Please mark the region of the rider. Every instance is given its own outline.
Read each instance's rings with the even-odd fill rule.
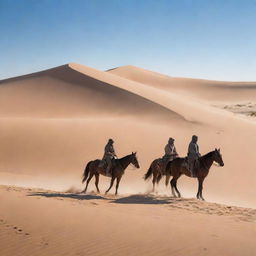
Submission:
[[[164,170],[165,170],[167,163],[178,157],[178,152],[177,154],[176,148],[174,144],[174,140],[175,141],[172,137],[170,137],[166,146],[165,147],[165,155],[163,156],[164,164]]]
[[[194,134],[188,148],[188,166],[192,177],[195,177],[195,170],[198,166],[198,160],[201,155],[200,155],[199,151],[199,147],[197,143],[198,139],[199,138],[195,135]]]
[[[112,166],[112,161],[116,156],[116,155],[113,145],[114,142],[113,139],[109,139],[108,142],[105,147],[104,152],[103,161],[104,159],[107,163],[106,173],[107,175],[110,174],[110,170]]]

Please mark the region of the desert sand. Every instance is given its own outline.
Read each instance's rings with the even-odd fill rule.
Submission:
[[[255,235],[256,181],[255,153],[256,137],[256,117],[247,113],[233,111],[232,106],[242,105],[248,108],[256,105],[256,82],[227,82],[196,79],[171,77],[132,66],[125,66],[105,71],[101,71],[77,64],[72,63],[40,72],[0,81],[0,169],[1,199],[0,223],[1,227],[1,255],[57,255],[233,255],[252,255],[256,252]],[[170,135],[175,138],[175,145],[181,157],[187,154],[187,147],[193,133],[198,135],[201,154],[220,148],[225,165],[223,168],[214,165],[204,183],[204,196],[207,202],[199,202],[194,199],[197,189],[197,180],[183,177],[177,182],[184,199],[174,199],[170,197],[170,188],[165,188],[163,179],[160,183],[156,195],[149,194],[152,187],[151,182],[145,182],[142,178],[152,160],[163,155],[163,149]],[[129,154],[133,151],[137,151],[140,169],[129,167],[121,182],[118,197],[111,196],[96,195],[93,181],[90,185],[88,195],[80,195],[76,193],[82,190],[81,177],[86,163],[90,160],[102,157],[104,146],[108,138],[114,138],[116,151],[119,157]],[[109,184],[109,178],[100,177],[100,188],[103,193]]]
[[[244,255],[255,255],[255,218],[256,210],[244,208],[226,206],[213,203],[201,202],[195,199],[175,199],[168,197],[155,197],[144,195],[132,195],[124,197],[105,196],[92,194],[84,195],[73,193],[62,193],[50,191],[1,186],[0,190],[1,194],[0,236],[1,242],[0,255],[131,255],[225,255],[229,256]]]

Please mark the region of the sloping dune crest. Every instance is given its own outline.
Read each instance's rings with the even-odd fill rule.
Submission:
[[[112,84],[104,77],[106,73],[97,71],[87,67],[83,67],[84,73],[79,72],[75,69],[77,64],[68,64],[62,66],[44,71],[23,76],[0,81],[0,117],[35,117],[48,118],[87,117],[93,115],[105,116],[110,114],[113,115],[121,115],[146,116],[151,119],[153,118],[166,120],[172,118],[183,118],[170,110],[145,98],[139,96],[127,90],[121,89]]]
[[[233,82],[215,81],[199,79],[172,77],[155,72],[143,69],[138,67],[132,66],[124,66],[108,70],[106,71],[108,72],[133,81],[149,85],[153,87],[171,92],[175,92],[190,95],[198,99],[202,100],[206,100],[212,102],[226,102],[249,101],[256,101],[256,96],[255,92],[256,88],[256,82]]]
[[[80,179],[85,163],[89,160],[102,157],[102,150],[107,139],[112,136],[116,142],[116,150],[119,157],[137,150],[141,167],[140,171],[128,170],[120,188],[120,193],[135,193],[148,191],[151,187],[151,183],[146,183],[141,179],[153,159],[162,156],[164,146],[169,136],[176,138],[176,145],[180,155],[185,156],[192,133],[198,135],[202,155],[217,147],[221,147],[225,164],[224,168],[213,167],[204,187],[205,197],[214,200],[246,206],[255,206],[255,192],[254,188],[256,177],[254,166],[255,160],[253,154],[256,142],[255,121],[242,119],[229,112],[213,107],[212,102],[219,101],[256,100],[255,83],[235,83],[211,81],[196,79],[174,78],[131,66],[120,67],[106,72],[100,71],[73,63],[40,72],[0,81],[0,178],[2,184],[31,185],[54,189],[66,189],[72,185],[81,188]],[[180,191],[186,196],[194,196],[197,186],[196,180],[182,178],[179,182]],[[101,179],[100,186],[105,188],[109,180]],[[166,191],[160,185],[159,191]]]

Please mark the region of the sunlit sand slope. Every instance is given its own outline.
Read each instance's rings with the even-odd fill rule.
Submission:
[[[107,72],[97,70],[77,64],[72,63],[63,66],[32,74],[0,81],[0,176],[2,184],[10,184],[45,187],[55,189],[68,189],[71,185],[81,189],[81,175],[87,161],[102,157],[104,146],[108,138],[114,137],[116,150],[119,157],[137,150],[141,167],[141,170],[127,170],[120,188],[120,193],[135,193],[149,191],[152,183],[145,183],[142,178],[152,160],[163,155],[163,149],[170,135],[176,139],[175,143],[180,156],[187,155],[187,147],[192,134],[198,134],[200,150],[203,155],[217,147],[221,148],[225,164],[223,168],[213,166],[205,182],[204,191],[206,199],[246,206],[255,206],[255,189],[256,177],[255,166],[256,122],[241,118],[233,113],[211,106],[214,101],[225,102],[225,97],[230,101],[255,99],[255,83],[242,83],[237,84],[193,79],[174,78],[133,67],[123,67]],[[183,195],[194,196],[197,188],[196,179],[181,178],[178,185]],[[109,181],[104,178],[100,186],[105,188]],[[159,191],[166,192],[161,184]]]

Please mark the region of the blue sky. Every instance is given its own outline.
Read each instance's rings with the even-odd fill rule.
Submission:
[[[104,70],[124,65],[133,65],[173,76],[194,77],[218,80],[233,80],[256,81],[256,1],[252,0],[129,0],[11,0],[0,0],[0,79],[38,71],[70,62],[75,62],[98,69]]]

